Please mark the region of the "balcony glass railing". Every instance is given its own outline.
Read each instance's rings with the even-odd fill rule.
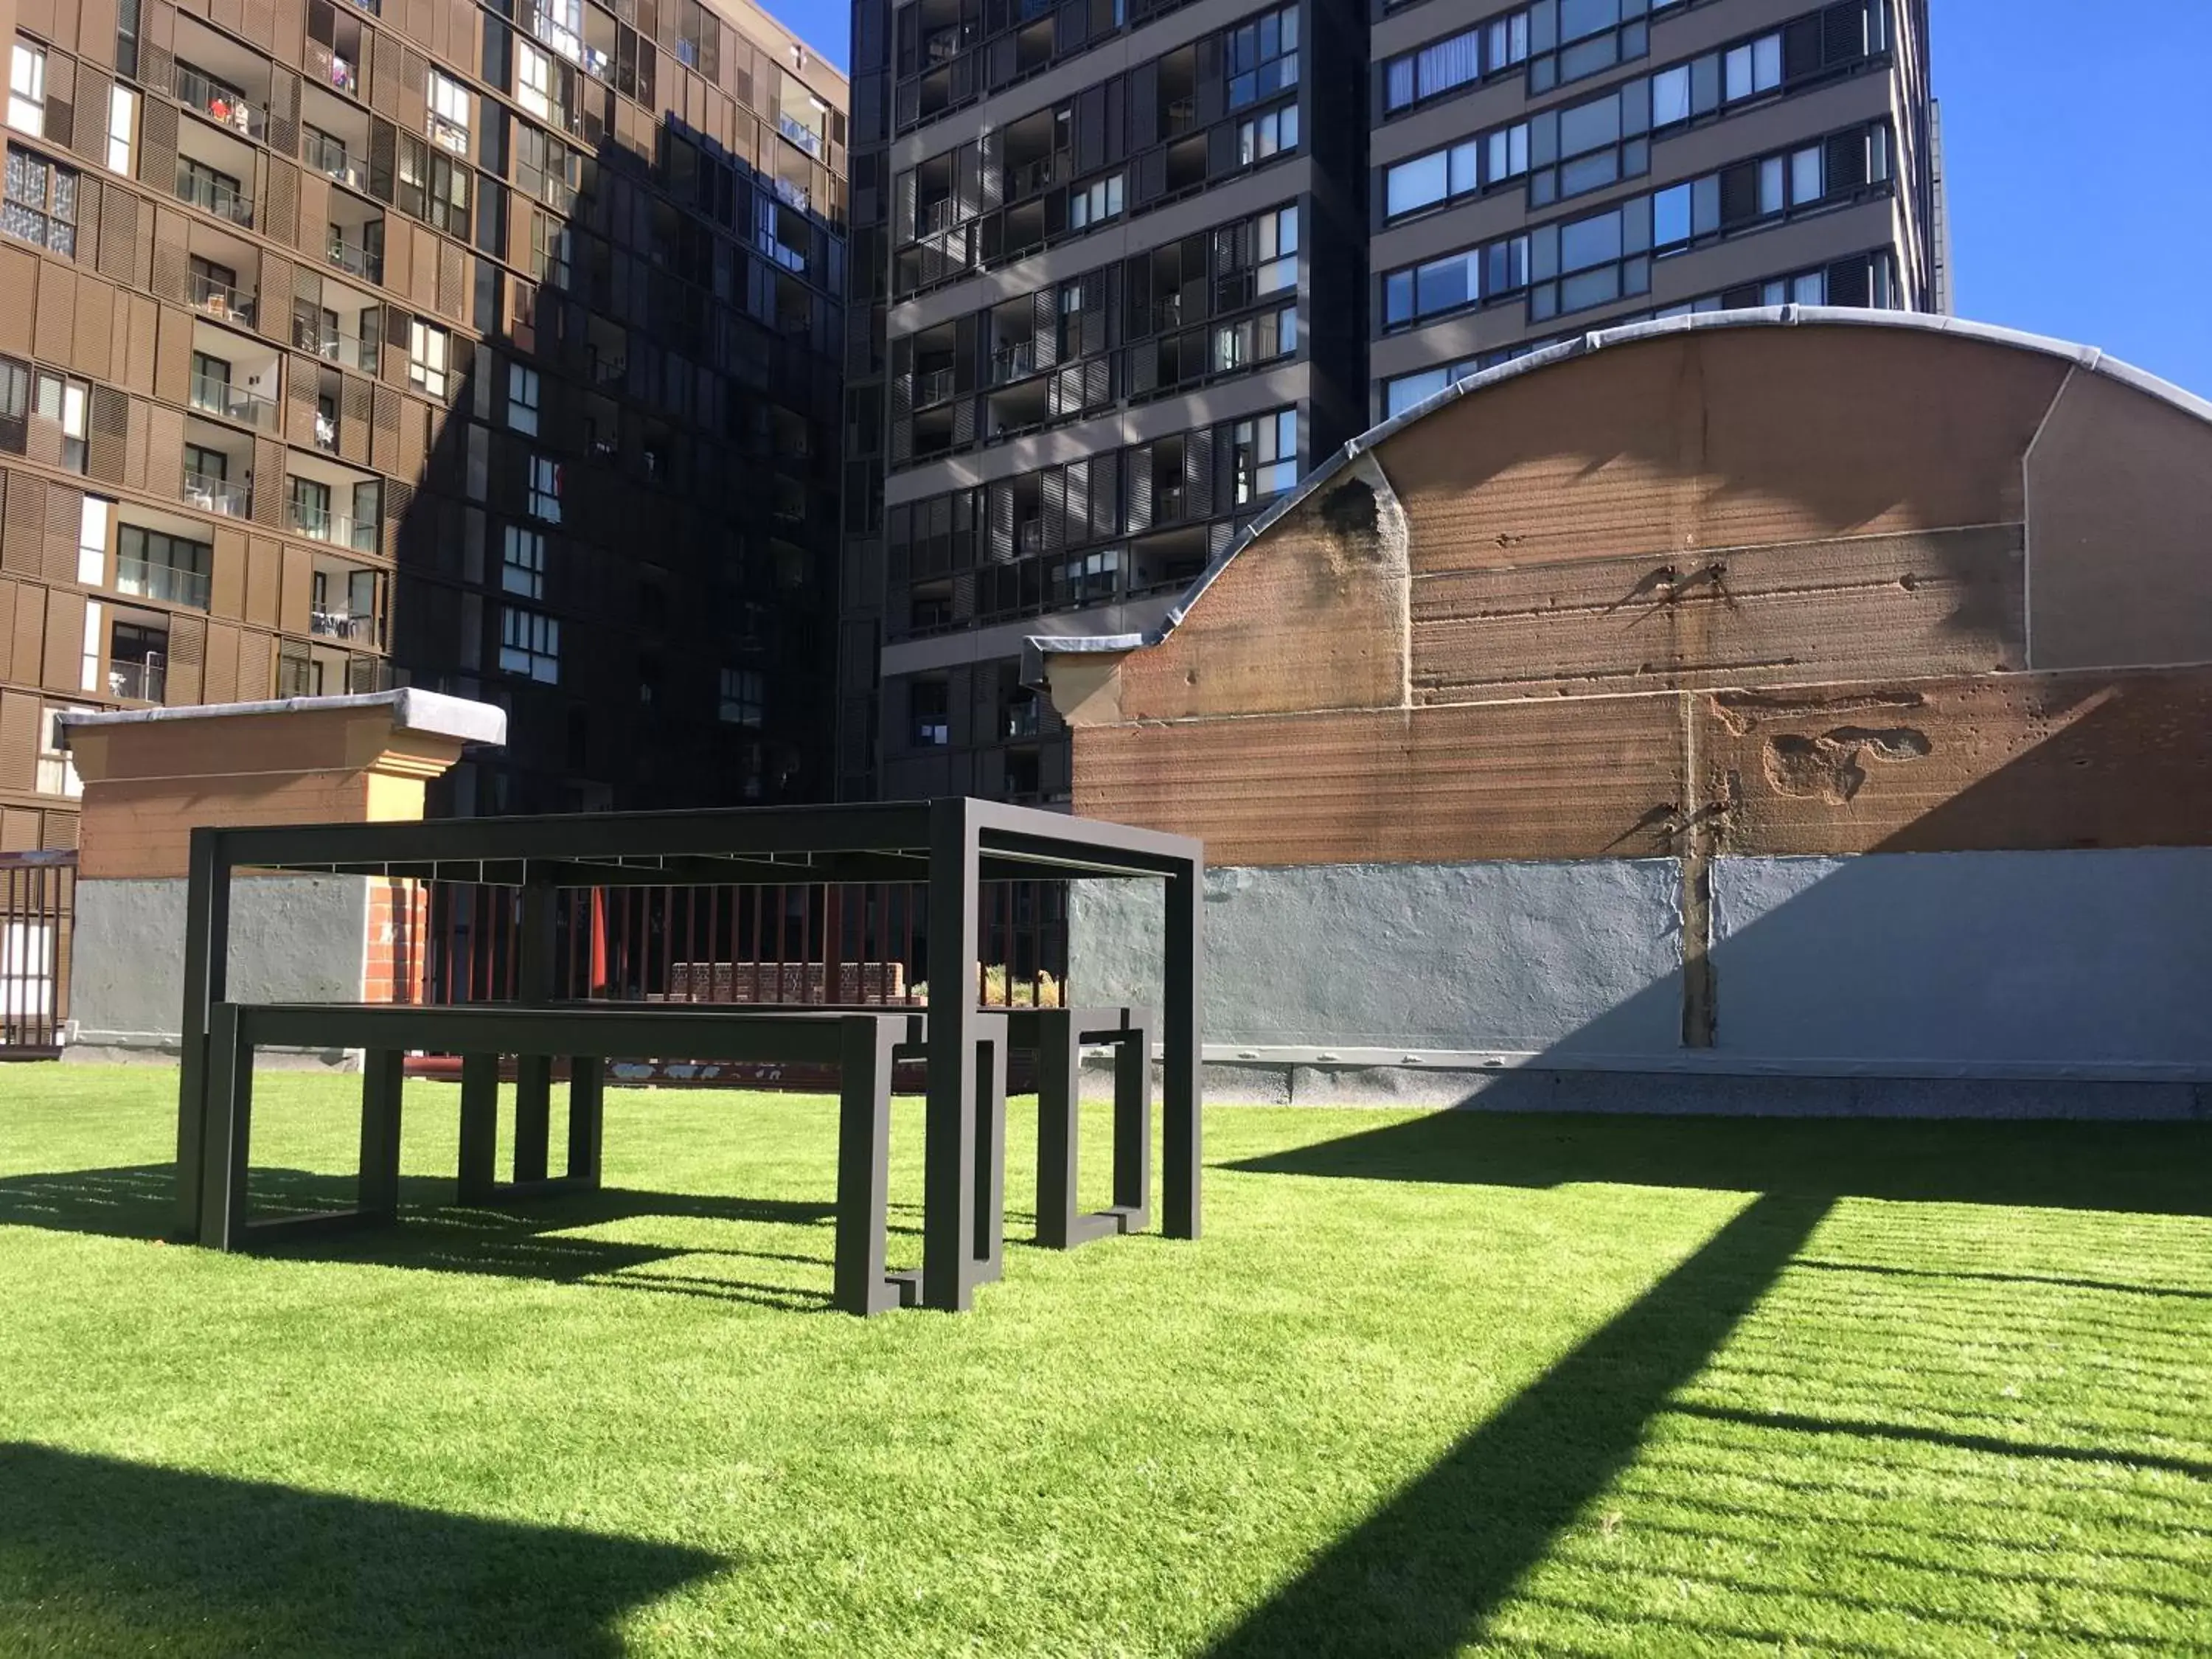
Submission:
[[[376,526],[374,522],[350,517],[295,497],[290,503],[289,516],[292,529],[312,538],[361,552],[375,551]]]
[[[165,702],[165,665],[155,656],[142,661],[112,661],[106,674],[109,695],[115,699],[156,703]]]
[[[260,430],[273,434],[278,428],[279,409],[274,400],[210,375],[195,373],[191,380],[190,403],[194,409],[252,426]]]
[[[180,165],[176,176],[175,192],[179,198],[240,226],[251,227],[253,222],[253,200],[232,185],[204,173],[191,171]]]
[[[251,494],[249,487],[186,469],[182,474],[181,495],[186,502],[199,508],[240,519],[250,516]]]
[[[192,308],[213,318],[252,326],[253,313],[253,298],[215,279],[195,274],[190,277],[188,292]]]
[[[1027,162],[1009,166],[1006,174],[1006,198],[1010,204],[1040,191],[1054,181],[1055,174],[1055,156],[1047,155]]]
[[[331,266],[371,282],[381,282],[381,254],[361,242],[350,241],[337,234],[330,234],[326,240],[326,260]]]
[[[181,62],[175,66],[174,84],[178,98],[188,106],[247,137],[258,139],[264,136],[266,122],[264,111],[237,90]]]
[[[372,641],[374,633],[374,617],[368,614],[341,611],[311,611],[309,631],[312,636],[368,642]]]
[[[205,574],[137,558],[118,556],[115,589],[120,593],[204,610],[210,606],[210,577]]]
[[[311,134],[305,141],[304,157],[307,165],[327,178],[357,190],[365,190],[367,175],[361,163],[349,155],[345,145],[333,139]]]
[[[1026,377],[1036,371],[1036,351],[1033,342],[1024,342],[1000,347],[994,352],[991,361],[992,380],[995,386]]]
[[[955,198],[950,196],[920,205],[916,213],[916,234],[921,235],[936,234],[950,228],[957,222],[958,204]]]
[[[379,372],[378,353],[374,344],[356,335],[320,327],[309,320],[295,318],[293,342],[296,349],[315,354],[327,361],[356,367],[372,374]]]
[[[337,422],[333,416],[318,410],[314,416],[314,441],[317,447],[333,453],[338,450],[339,443]]]
[[[928,406],[946,400],[953,395],[955,388],[953,369],[946,368],[916,374],[914,378],[914,404],[917,408]]]
[[[787,112],[778,112],[777,128],[780,133],[811,156],[819,156],[822,146],[821,135],[811,127]]]

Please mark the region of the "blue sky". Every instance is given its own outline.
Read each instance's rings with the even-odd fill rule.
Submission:
[[[1943,106],[1953,236],[1954,308],[1962,315],[2096,346],[2200,394],[2212,398],[2212,189],[2205,182],[2212,151],[2212,0],[1932,0],[1934,87]],[[766,0],[769,9],[823,54],[844,62],[850,21],[847,0]]]

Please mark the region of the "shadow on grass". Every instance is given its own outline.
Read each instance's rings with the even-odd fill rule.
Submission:
[[[1586,1504],[1632,1461],[1647,1424],[1700,1370],[1813,1232],[1829,1206],[1821,1200],[1769,1195],[1755,1199],[1692,1255],[1357,1527],[1343,1535],[1212,1650],[1222,1659],[1271,1659],[1284,1654],[1441,1656],[1455,1653]]]
[[[451,1179],[409,1176],[401,1181],[399,1224],[259,1243],[255,1253],[276,1259],[325,1261],[658,1291],[810,1311],[830,1306],[834,1204],[605,1188],[592,1193],[549,1194],[524,1202],[459,1206]],[[161,1164],[21,1176],[0,1180],[0,1224],[149,1239],[174,1236],[173,1167]],[[821,1230],[819,1254],[744,1248],[740,1235],[731,1248],[611,1240],[575,1236],[586,1230],[629,1221],[661,1219]],[[252,1176],[257,1218],[311,1212],[352,1203],[353,1178],[283,1168],[256,1168]],[[671,1259],[701,1255],[757,1260],[818,1270],[822,1285],[757,1284],[732,1277],[621,1276]]]
[[[1603,1182],[1826,1198],[1855,1197],[2198,1216],[2212,1215],[2212,1124],[1598,1116],[1583,1117],[1449,1110],[1224,1166],[1246,1172],[1529,1187]]]
[[[623,1648],[616,1624],[621,1615],[729,1565],[702,1551],[613,1536],[464,1516],[140,1465],[21,1443],[0,1445],[0,1651],[356,1656],[536,1653],[610,1659]]]

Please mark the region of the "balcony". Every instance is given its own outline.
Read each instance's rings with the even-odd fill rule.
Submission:
[[[319,409],[313,417],[314,441],[316,447],[326,453],[335,454],[339,449],[338,424],[334,416]]]
[[[1048,155],[1027,162],[1008,166],[1006,175],[1006,198],[1009,204],[1025,198],[1043,190],[1054,181],[1056,156]]]
[[[119,700],[155,703],[165,702],[166,679],[165,663],[157,656],[151,656],[142,661],[118,661],[111,663],[107,672],[108,696]]]
[[[374,553],[377,550],[377,526],[373,522],[359,520],[296,497],[289,502],[288,519],[292,530],[310,538],[362,553]]]
[[[1033,555],[1042,551],[1044,548],[1044,522],[1041,516],[1024,520],[1017,526],[1017,544],[1018,551],[1024,555]]]
[[[944,28],[932,30],[921,39],[921,54],[932,64],[949,64],[975,42],[975,31],[965,23],[954,23]]]
[[[265,135],[266,112],[239,91],[179,61],[175,69],[174,83],[177,98],[188,107],[244,136],[258,140]]]
[[[1026,377],[1036,372],[1036,351],[1034,342],[1022,342],[1000,347],[994,352],[991,360],[991,378],[993,386],[1001,385]]]
[[[916,212],[916,235],[921,236],[936,234],[950,229],[957,222],[958,204],[950,196],[921,204]]]
[[[118,592],[205,611],[210,608],[210,579],[206,574],[137,558],[118,556],[115,586]]]
[[[381,283],[381,254],[356,240],[349,240],[333,231],[326,237],[326,262],[334,268],[371,283]]]
[[[292,343],[296,349],[313,354],[325,360],[373,374],[379,372],[378,352],[374,347],[358,335],[321,326],[312,319],[295,316]]]
[[[251,515],[251,491],[248,487],[187,469],[182,473],[180,495],[186,503],[201,509],[241,520]]]
[[[371,615],[341,610],[314,610],[310,612],[309,632],[313,637],[374,643],[374,619]]]
[[[302,154],[307,166],[325,177],[356,191],[368,190],[366,168],[350,155],[344,144],[325,135],[312,132],[305,136]]]
[[[191,379],[190,402],[192,408],[274,434],[279,429],[280,412],[276,401],[211,376],[195,373]]]
[[[1009,738],[1035,738],[1039,734],[1041,728],[1040,705],[1035,698],[1007,704],[1005,722],[1005,736]]]
[[[175,180],[175,195],[181,200],[240,226],[251,227],[253,222],[253,200],[234,187],[201,173],[191,172],[180,160]]]
[[[955,370],[946,368],[916,374],[913,378],[913,398],[915,408],[927,407],[945,401],[954,396],[955,388]]]
[[[194,273],[189,279],[189,301],[194,309],[217,320],[235,323],[246,327],[252,326],[254,307],[253,298],[216,280]]]
[[[822,141],[820,135],[812,128],[787,113],[779,112],[776,119],[777,129],[780,133],[809,155],[818,158],[821,153]]]

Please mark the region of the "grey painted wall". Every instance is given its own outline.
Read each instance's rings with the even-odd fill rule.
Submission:
[[[1209,1045],[1300,1045],[1559,1052],[1628,1057],[1663,1055],[1680,1040],[1679,871],[1671,860],[1559,863],[1391,864],[1209,870],[1206,881],[1205,1020]],[[1160,891],[1153,883],[1076,883],[1071,902],[1071,975],[1083,1001],[1156,1000]]]
[[[2143,849],[1717,860],[1712,873],[1717,1047],[1682,1048],[1678,866],[1666,860],[1223,868],[1208,872],[1205,1015],[1209,1060],[1309,1066],[1341,1049],[1346,1065],[1396,1066],[1412,1050],[1423,1066],[1862,1076],[2212,1079],[2212,849]],[[1071,906],[1071,978],[1080,1001],[1152,1000],[1158,994],[1157,890],[1142,884],[1079,883]]]
[[[186,883],[181,878],[82,880],[77,886],[70,1009],[78,1043],[91,1048],[168,1050],[175,1047],[180,1015]],[[368,881],[355,876],[240,876],[233,884],[229,986],[238,1000],[358,1000],[362,994],[368,898]]]
[[[1720,860],[1711,877],[1719,1048],[1735,1054],[2059,1067],[2160,1064],[2212,1067],[2212,848],[2148,848]]]

